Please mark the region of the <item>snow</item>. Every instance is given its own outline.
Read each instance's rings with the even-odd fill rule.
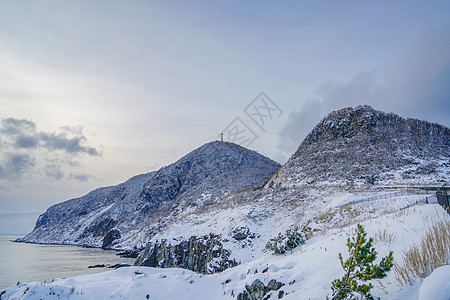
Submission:
[[[344,274],[337,255],[347,256],[346,242],[359,222],[363,225],[369,237],[374,237],[378,260],[394,251],[394,262],[402,263],[404,253],[413,245],[419,244],[427,229],[436,221],[450,218],[431,196],[430,189],[448,185],[450,176],[449,129],[442,126],[376,111],[366,105],[333,112],[316,126],[281,170],[278,164],[251,151],[230,143],[213,142],[196,149],[173,164],[152,173],[142,175],[117,186],[98,189],[85,196],[51,207],[39,220],[35,230],[24,240],[42,242],[78,243],[99,246],[111,223],[123,236],[110,245],[123,249],[142,247],[148,242],[164,239],[174,244],[198,235],[219,234],[224,248],[232,252],[230,258],[242,264],[217,274],[203,275],[180,269],[157,269],[145,267],[131,267],[103,273],[56,280],[49,284],[21,282],[0,293],[2,299],[30,299],[53,298],[88,299],[108,298],[135,299],[233,299],[257,279],[266,285],[272,279],[283,282],[284,299],[323,299],[331,293],[331,282]],[[403,285],[391,269],[387,277],[373,282],[372,294],[383,299],[419,299],[434,299],[441,296],[449,300],[448,286],[449,270],[445,267],[424,280],[413,278],[411,285]],[[285,256],[274,256],[264,250],[268,241],[292,226],[301,226],[306,224],[312,228],[312,237],[300,248]],[[235,239],[233,233],[242,227],[249,237]],[[66,211],[71,211],[72,220],[66,220]],[[277,292],[271,291],[271,298],[278,298]],[[159,214],[151,214],[157,205]],[[104,233],[93,236],[104,229]]]
[[[446,265],[448,266],[443,266],[436,269],[428,277],[424,279],[419,291],[419,300],[427,300],[431,299],[436,300],[450,300],[450,265]]]
[[[331,281],[344,275],[338,259],[338,254],[342,253],[345,259],[347,254],[346,247],[346,239],[351,236],[355,228],[354,224],[340,228],[331,228],[327,231],[308,240],[301,248],[286,256],[277,256],[260,252],[255,257],[236,267],[228,269],[221,273],[209,275],[203,275],[181,269],[161,269],[145,267],[128,267],[97,274],[83,275],[65,279],[57,279],[48,284],[21,282],[7,289],[1,299],[146,299],[148,294],[150,299],[233,299],[257,278],[266,284],[273,278],[286,284],[281,288],[285,293],[284,299],[323,299],[331,293]],[[390,251],[394,251],[394,261],[399,262],[402,258],[402,253],[414,244],[418,244],[427,228],[432,225],[433,220],[450,218],[440,206],[433,204],[416,206],[380,216],[375,215],[361,223],[370,237],[376,236],[377,232],[386,230],[395,237],[390,241],[375,240],[374,246],[378,253],[377,262]],[[395,273],[391,270],[386,278],[373,282],[372,294],[383,299],[449,299],[449,281],[450,267],[446,266],[438,269],[421,284],[421,280],[416,278],[412,285],[400,286],[395,278]],[[273,227],[273,223],[267,222],[259,228],[262,232]],[[278,294],[272,291],[272,298],[276,298]],[[246,251],[255,250],[255,247],[248,247]],[[222,216],[216,216],[219,221]],[[254,231],[256,226],[249,230]],[[268,267],[266,272],[261,272]]]

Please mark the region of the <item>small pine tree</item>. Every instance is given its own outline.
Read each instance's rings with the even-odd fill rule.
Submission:
[[[285,248],[285,252],[290,251],[291,251],[297,247],[305,242],[305,237],[300,230],[298,226],[293,229],[288,229],[286,232],[286,239],[284,247]]]
[[[266,248],[267,249],[273,252],[273,254],[285,254],[289,251],[293,252],[292,251],[299,246],[305,243],[305,241],[307,238],[307,233],[310,227],[305,226],[301,229],[297,226],[292,229],[288,229],[284,235],[279,233],[277,237],[273,238],[267,243]]]
[[[367,176],[366,179],[366,183],[369,185],[375,185],[377,183],[378,179],[379,178],[375,175],[370,175],[372,176]]]
[[[393,252],[391,251],[388,256],[383,257],[379,265],[373,264],[378,254],[372,246],[373,242],[373,238],[366,239],[366,234],[362,225],[358,224],[356,230],[356,237],[348,238],[347,243],[349,258],[344,262],[341,252],[339,255],[340,262],[346,274],[341,279],[337,279],[332,282],[332,300],[337,299],[354,299],[354,293],[361,295],[361,299],[374,299],[370,292],[373,286],[371,283],[365,284],[364,282],[374,279],[384,278],[393,265]]]

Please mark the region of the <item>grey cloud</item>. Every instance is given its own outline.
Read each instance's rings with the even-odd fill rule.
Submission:
[[[16,180],[20,180],[24,174],[26,172],[30,169],[35,166],[35,158],[34,158],[27,154],[22,154],[6,153],[4,160],[0,164],[0,179],[8,180],[12,181]]]
[[[83,134],[83,126],[70,127],[70,126],[61,127],[59,132],[50,133],[38,131],[34,122],[26,119],[9,118],[1,120],[0,127],[1,138],[0,143],[0,180],[19,181],[29,172],[35,167],[38,172],[50,178],[59,180],[65,177],[63,170],[66,168],[78,168],[82,166],[78,159],[83,155],[95,157],[101,157],[102,153],[94,147],[88,145],[87,139]],[[87,176],[77,176],[75,175],[70,178],[82,181],[86,181],[91,177]],[[40,161],[44,160],[44,165],[36,162],[37,158]]]
[[[66,133],[62,133],[58,134],[54,133],[49,134],[47,133],[40,133],[39,137],[42,143],[41,147],[51,150],[62,150],[68,153],[73,154],[80,154],[84,153],[93,156],[101,156],[101,153],[93,147],[85,146],[81,145],[86,142],[86,138],[84,136],[80,136],[69,138]]]
[[[321,118],[331,111],[345,107],[363,104],[368,104],[377,109],[389,112],[393,112],[408,117],[423,119],[449,126],[450,100],[450,28],[429,32],[420,38],[411,51],[387,67],[362,73],[355,76],[347,82],[331,81],[324,83],[317,88],[314,100],[309,101],[299,110],[290,113],[286,124],[279,132],[279,140],[278,151],[286,157],[291,155],[299,145],[302,140]]]
[[[88,174],[75,174],[71,173],[69,176],[69,179],[73,179],[81,182],[85,182],[92,178],[93,178],[93,176]]]
[[[35,126],[34,122],[28,120],[22,119],[8,118],[2,120],[2,126],[0,130],[1,133],[4,134],[11,135],[24,134],[24,132],[35,132]]]
[[[13,139],[12,146],[18,149],[43,148],[49,150],[61,150],[71,155],[84,154],[100,157],[103,155],[94,147],[84,145],[87,141],[86,137],[83,135],[81,126],[73,127],[67,126],[60,128],[65,132],[59,133],[55,133],[37,132],[35,123],[31,121],[23,119],[8,118],[3,120],[0,130],[1,133]],[[73,137],[69,137],[69,134],[76,135]]]
[[[35,148],[38,146],[39,140],[36,136],[32,136],[20,135],[22,136],[18,136],[15,141],[15,147],[20,148]]]
[[[293,111],[289,113],[287,122],[279,133],[279,139],[278,150],[282,153],[280,153],[283,158],[289,157],[300,144],[303,139],[311,130],[311,124],[315,124],[320,121],[323,113],[323,110],[320,102],[309,101],[298,111]]]
[[[45,172],[46,176],[47,176],[56,180],[59,180],[63,178],[64,177],[64,173],[60,170],[61,168],[61,166],[56,164],[46,165]]]

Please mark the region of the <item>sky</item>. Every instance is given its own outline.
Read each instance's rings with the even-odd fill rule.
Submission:
[[[224,133],[224,139],[236,142],[282,163],[288,159],[311,129],[329,112],[344,107],[368,104],[376,109],[450,126],[450,1],[116,1],[12,1],[0,0],[0,234],[23,234],[31,231],[38,215],[55,203],[81,196],[98,187],[118,184],[135,175],[156,170],[173,162],[203,144],[220,138],[220,133]]]

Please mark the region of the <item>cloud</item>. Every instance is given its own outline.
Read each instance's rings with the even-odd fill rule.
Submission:
[[[290,112],[288,116],[287,122],[279,133],[279,140],[278,149],[283,159],[290,156],[299,145],[304,137],[311,131],[311,124],[315,124],[319,122],[323,113],[323,109],[321,103],[316,101],[309,101],[299,110]]]
[[[8,118],[3,120],[2,121],[2,126],[0,130],[1,134],[14,135],[21,135],[27,132],[35,132],[35,124],[31,121],[23,119]]]
[[[316,95],[298,110],[291,112],[285,125],[279,132],[279,138],[278,151],[287,158],[295,151],[303,139],[324,116],[334,110],[345,107],[363,104],[368,104],[376,109],[397,113],[403,116],[428,120],[449,126],[450,100],[450,42],[450,27],[443,30],[437,30],[428,32],[419,38],[417,42],[410,51],[386,67],[358,74],[348,81],[330,81],[322,83],[316,90]]]
[[[60,179],[64,178],[64,174],[61,170],[61,165],[55,164],[50,164],[45,167],[45,175],[56,180],[60,180]]]
[[[67,133],[62,133],[58,134],[54,133],[39,133],[39,139],[41,142],[41,147],[45,148],[49,150],[62,150],[70,154],[87,154],[93,156],[101,156],[101,154],[98,150],[93,147],[81,145],[86,142],[86,138],[82,135],[77,136],[72,138],[69,138]]]
[[[28,136],[22,135],[24,136],[18,136],[15,141],[15,147],[20,148],[35,148],[38,146],[39,140],[36,136]]]
[[[73,179],[81,182],[85,182],[94,177],[94,176],[87,174],[75,174],[71,173],[69,176],[69,179]]]
[[[12,180],[16,180],[21,179],[24,174],[35,165],[35,158],[34,158],[27,154],[22,154],[6,153],[4,158],[2,162],[0,162],[0,179]]]
[[[0,150],[0,180],[15,181],[20,181],[26,174],[37,173],[42,174],[51,179],[59,180],[65,177],[63,169],[70,168],[80,168],[81,164],[79,160],[81,156],[101,157],[102,153],[94,147],[88,145],[88,139],[84,136],[82,126],[78,126],[74,127],[66,126],[60,128],[60,132],[54,132],[50,133],[37,130],[36,124],[31,120],[11,118],[1,119],[0,134],[1,132]],[[81,181],[86,181],[91,177],[87,175],[83,177],[69,176],[69,178]]]
[[[9,118],[3,120],[0,132],[5,136],[9,136],[13,141],[12,146],[18,149],[25,148],[25,149],[38,147],[53,151],[56,150],[61,150],[70,154],[87,154],[87,155],[99,157],[103,155],[94,147],[83,145],[88,141],[82,132],[82,127],[72,127],[66,126],[61,128],[64,132],[58,133],[37,132],[35,123],[31,121],[22,119]],[[75,135],[72,137],[69,135]]]

